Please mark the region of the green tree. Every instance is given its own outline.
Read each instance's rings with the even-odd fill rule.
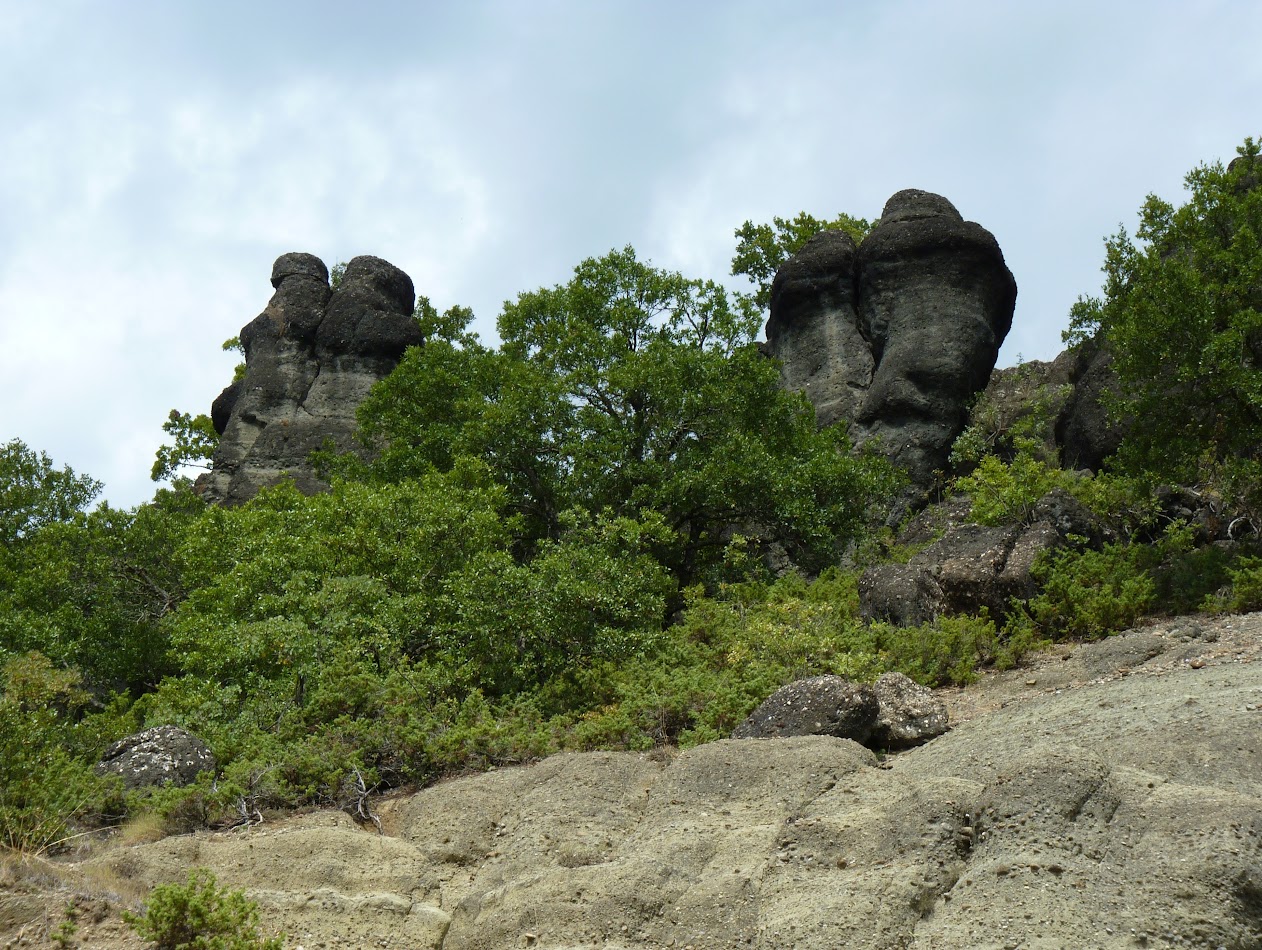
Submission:
[[[842,431],[817,431],[805,400],[780,389],[777,367],[759,353],[755,340],[761,317],[731,305],[721,286],[653,268],[628,248],[582,262],[569,283],[524,294],[506,306],[499,321],[501,350],[435,341],[412,351],[366,403],[360,417],[370,442],[384,450],[376,470],[393,476],[431,466],[441,469],[461,454],[480,457],[508,491],[510,508],[522,515],[526,542],[560,538],[567,512],[577,509],[590,517],[659,518],[670,536],[656,554],[683,585],[719,566],[735,530],[782,543],[813,569],[830,562],[862,526],[869,507],[888,486],[888,470],[874,461],[848,457]]]
[[[56,669],[47,657],[35,652],[8,658],[0,667],[0,845],[24,852],[41,852],[58,844],[76,819],[98,816],[115,783],[94,774],[91,766],[75,756],[74,713],[88,702],[77,671]]]
[[[188,467],[208,470],[219,438],[208,415],[200,414],[195,416],[172,409],[161,430],[174,439],[174,444],[159,446],[151,471],[152,481],[162,481],[172,478],[181,470]]]
[[[731,266],[733,275],[745,275],[755,286],[755,292],[747,298],[759,312],[764,311],[769,307],[771,285],[780,266],[794,254],[813,236],[823,230],[832,229],[846,231],[858,244],[871,230],[875,223],[843,213],[831,220],[823,220],[802,212],[792,219],[775,217],[771,224],[755,224],[748,220],[734,232],[738,242]]]
[[[47,453],[33,451],[20,440],[14,439],[0,446],[0,545],[11,546],[27,538],[44,526],[68,520],[94,500],[100,492],[102,485],[90,477],[76,475],[68,465],[57,470]]]
[[[206,507],[186,486],[158,492],[152,503],[127,511],[103,505],[92,512],[47,525],[6,552],[0,550],[0,655],[38,650],[61,666],[78,668],[93,691],[149,689],[172,668],[167,656],[166,620],[186,595],[180,551],[186,531]]]
[[[1262,510],[1262,361],[1262,162],[1259,144],[1249,137],[1238,150],[1239,157],[1226,168],[1219,162],[1199,166],[1185,177],[1189,199],[1178,207],[1152,194],[1146,199],[1134,239],[1123,228],[1106,241],[1103,298],[1082,297],[1073,309],[1068,341],[1075,342],[1097,333],[1112,352],[1122,392],[1112,410],[1120,417],[1136,419],[1119,454],[1124,467],[1189,484],[1208,476],[1233,480],[1242,493],[1251,494],[1254,513]]]

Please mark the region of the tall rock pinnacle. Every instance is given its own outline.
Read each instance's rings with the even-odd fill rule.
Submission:
[[[826,231],[814,237],[778,271],[773,285],[767,335],[770,352],[782,362],[785,386],[805,392],[816,409],[819,425],[849,419],[851,435],[858,446],[874,440],[882,452],[908,473],[915,488],[924,492],[946,466],[951,446],[965,424],[970,398],[986,386],[1001,344],[1011,326],[1017,287],[994,237],[980,225],[965,221],[948,199],[924,191],[904,189],[890,198],[876,227],[858,247],[842,232]]]
[[[327,266],[312,254],[288,253],[275,261],[271,281],[275,292],[264,311],[239,333],[246,357],[245,376],[228,387],[213,403],[212,420],[221,437],[210,472],[198,479],[198,490],[210,501],[231,505],[248,501],[263,487],[291,478],[302,491],[310,493],[326,487],[311,469],[309,454],[330,444],[340,451],[354,450],[355,412],[373,384],[391,372],[409,346],[423,343],[421,331],[411,317],[415,299],[412,281],[403,271],[374,256],[355,257],[348,265],[337,290],[330,289]]]

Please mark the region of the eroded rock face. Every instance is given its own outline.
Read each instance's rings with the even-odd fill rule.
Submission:
[[[1017,287],[994,237],[978,224],[965,221],[947,198],[914,189],[895,194],[887,203],[880,222],[857,249],[846,235],[829,231],[816,236],[779,270],[773,283],[767,335],[769,351],[782,362],[785,386],[805,392],[816,408],[821,426],[848,418],[856,444],[872,441],[896,464],[908,472],[915,487],[923,491],[933,485],[935,473],[945,469],[951,445],[965,424],[969,399],[987,385],[1001,344],[1010,329]]]
[[[1054,363],[1068,363],[1071,390],[1055,421],[1055,436],[1065,468],[1100,471],[1119,447],[1129,427],[1129,423],[1116,421],[1110,417],[1106,405],[1109,398],[1119,394],[1120,384],[1112,365],[1112,353],[1097,340],[1090,340],[1076,348],[1065,351]]]
[[[771,352],[781,360],[784,386],[805,393],[815,408],[817,421],[822,426],[856,418],[863,404],[874,369],[873,354],[857,320],[856,245],[848,233],[830,229],[815,236],[778,271],[772,286],[771,314],[766,331]]]
[[[125,738],[110,747],[97,767],[98,773],[119,775],[128,790],[149,787],[171,786],[182,787],[193,783],[201,772],[215,770],[216,758],[199,738],[183,729],[175,726],[159,726]]]
[[[307,459],[330,441],[340,452],[354,449],[355,411],[374,384],[394,369],[407,347],[424,342],[419,328],[411,318],[416,295],[410,277],[379,257],[361,256],[350,261],[336,292],[331,289],[326,265],[312,254],[292,253],[280,256],[274,264],[271,281],[275,291],[265,310],[240,332],[246,359],[245,377],[226,388],[212,406],[212,420],[221,437],[211,472],[199,479],[198,490],[210,501],[232,505],[248,501],[262,488],[288,478],[307,494],[326,487],[314,474]]]

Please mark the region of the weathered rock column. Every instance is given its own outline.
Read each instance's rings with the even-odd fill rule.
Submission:
[[[857,248],[845,233],[829,231],[817,235],[779,269],[772,287],[770,318],[767,325],[768,349],[781,361],[784,385],[804,392],[815,407],[820,426],[847,419],[857,446],[875,440],[884,454],[908,472],[914,489],[923,493],[946,466],[951,445],[964,426],[971,397],[986,386],[1002,342],[1010,328],[1017,290],[995,238],[978,224],[967,222],[943,196],[907,189],[889,199],[878,224]]]
[[[212,420],[221,437],[210,472],[198,479],[198,489],[209,501],[235,505],[251,499],[262,487],[290,478],[307,494],[328,487],[315,476],[307,458],[330,442],[339,451],[355,450],[356,410],[372,386],[395,368],[408,346],[422,344],[421,331],[411,316],[415,300],[413,282],[404,272],[378,257],[360,256],[350,261],[336,292],[330,288],[327,268],[317,256],[292,252],[277,259],[271,276],[275,293],[264,311],[239,333],[246,357],[246,375],[223,391],[212,407]]]
[[[804,392],[815,408],[818,425],[826,426],[842,420],[854,420],[863,402],[875,368],[870,344],[863,336],[858,317],[857,262],[856,245],[848,233],[829,229],[816,235],[779,269],[771,286],[771,315],[766,328],[769,348],[781,362],[784,387]]]
[[[860,317],[877,364],[854,430],[857,444],[879,437],[883,453],[909,473],[914,485],[929,487],[936,472],[945,470],[951,446],[965,425],[970,398],[986,387],[1001,344],[1010,329],[1016,296],[1016,283],[992,234],[974,222],[965,222],[951,203],[940,196],[917,190],[903,190],[887,202],[880,221],[858,250]]]

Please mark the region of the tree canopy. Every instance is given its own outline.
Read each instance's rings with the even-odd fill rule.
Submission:
[[[498,324],[503,347],[492,352],[469,338],[433,340],[409,352],[397,370],[374,391],[361,409],[362,428],[381,454],[372,467],[379,481],[450,467],[461,454],[482,459],[506,490],[510,508],[523,518],[521,537],[528,543],[561,536],[569,511],[591,518],[659,518],[670,536],[657,555],[683,585],[718,567],[733,535],[742,533],[783,544],[808,567],[817,569],[832,561],[863,523],[870,506],[891,485],[892,475],[881,462],[847,456],[841,430],[816,430],[812,411],[802,397],[780,389],[778,369],[757,348],[758,316],[732,307],[722,286],[653,268],[628,248],[580,263],[568,283],[523,294],[505,307]]]
[[[1153,194],[1145,201],[1134,238],[1123,228],[1106,241],[1103,297],[1082,297],[1073,309],[1067,339],[1075,341],[1097,333],[1112,353],[1122,392],[1112,410],[1120,417],[1134,419],[1120,454],[1127,469],[1190,484],[1208,476],[1237,473],[1236,482],[1257,481],[1262,459],[1262,201],[1260,145],[1249,137],[1227,168],[1219,162],[1198,166],[1185,177],[1189,199],[1179,207]]]
[[[12,545],[45,525],[67,520],[94,500],[100,492],[102,485],[91,477],[76,475],[68,465],[58,469],[46,453],[33,450],[16,438],[0,446],[0,545]]]

